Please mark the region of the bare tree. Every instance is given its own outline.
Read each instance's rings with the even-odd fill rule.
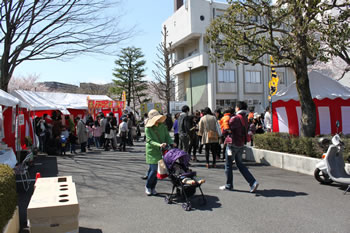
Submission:
[[[9,81],[16,67],[25,61],[32,60],[59,59],[68,58],[78,54],[91,52],[98,53],[106,53],[106,48],[113,46],[130,37],[132,33],[130,30],[121,30],[118,25],[119,21],[119,17],[109,17],[106,11],[118,5],[118,2],[105,0],[69,0],[65,1],[53,0],[42,1],[36,0],[31,1],[1,1],[0,20],[1,18],[0,31],[0,41],[2,45],[0,66],[1,72],[0,88],[7,91]]]
[[[34,74],[35,75],[30,75],[27,77],[13,77],[9,83],[8,88],[9,91],[19,90],[34,91],[40,91],[44,92],[49,90],[49,88],[42,84],[37,82],[39,78],[39,76]]]
[[[163,41],[158,45],[157,49],[159,53],[157,54],[158,60],[154,63],[158,69],[152,71],[156,81],[150,83],[162,102],[166,103],[166,107],[168,114],[170,111],[170,102],[175,93],[174,89],[175,78],[170,75],[171,69],[177,64],[173,61],[172,52],[172,43],[167,43],[168,32],[166,26],[164,25],[162,33]]]

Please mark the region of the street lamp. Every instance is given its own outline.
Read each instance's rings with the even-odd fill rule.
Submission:
[[[192,91],[192,74],[191,69],[192,71],[193,64],[192,62],[188,62],[187,65],[188,69],[189,67],[190,77],[190,87],[191,99],[191,103],[190,101],[191,105],[191,113],[193,116],[193,106]]]

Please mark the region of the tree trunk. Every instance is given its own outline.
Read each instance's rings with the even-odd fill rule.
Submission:
[[[305,65],[300,65],[295,68],[296,78],[296,87],[297,89],[301,107],[302,114],[301,125],[302,123],[300,135],[308,137],[313,137],[315,136],[316,124],[316,108],[312,98],[309,82],[306,62]]]
[[[8,72],[6,72],[6,69],[4,73],[2,69],[1,70],[1,76],[0,89],[6,92],[8,91],[8,84],[10,80]]]
[[[136,98],[135,93],[135,87],[134,76],[132,76],[132,93],[133,105],[133,109],[134,113],[136,109],[135,106],[135,102]]]
[[[131,98],[131,83],[129,80],[128,87],[128,93],[127,106],[130,106]]]
[[[127,106],[129,106],[130,108],[131,98],[131,72],[130,70],[132,69],[131,64],[130,58],[129,57],[128,66],[128,77],[129,75],[128,80],[128,93]]]
[[[170,81],[170,74],[168,78],[167,76],[166,88],[167,90],[165,94],[166,100],[167,113],[170,113],[170,100],[171,96]],[[168,71],[167,73],[169,73]]]
[[[0,79],[1,77],[0,84],[0,89],[6,92],[8,91],[8,85],[12,75],[10,68],[10,64],[8,63],[9,53],[9,48],[6,48],[6,46],[5,46],[5,50],[1,59],[0,60]]]

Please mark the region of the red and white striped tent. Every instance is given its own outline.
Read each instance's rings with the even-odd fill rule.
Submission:
[[[309,74],[310,87],[313,100],[316,106],[316,135],[323,134],[334,134],[337,132],[336,121],[340,122],[339,132],[343,132],[345,134],[350,134],[350,90],[346,87],[342,85],[337,81],[329,77],[323,75],[315,71],[311,71]],[[272,99],[273,132],[286,132],[295,135],[300,135],[301,117],[301,111],[299,99],[296,87],[296,82],[291,84],[291,85],[284,89],[279,91]]]
[[[2,108],[2,122],[0,122],[0,127],[2,127],[2,133],[0,136],[1,140],[5,143],[15,151],[22,149],[25,142],[25,136],[31,137],[34,142],[34,133],[29,111],[29,106],[25,103],[17,98],[4,91],[0,90],[0,105]],[[15,142],[20,138],[19,145]],[[19,118],[22,119],[20,124]],[[17,146],[21,145],[21,148]]]

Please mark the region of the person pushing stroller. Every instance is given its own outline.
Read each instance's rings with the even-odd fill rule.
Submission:
[[[162,159],[162,154],[160,149],[164,148],[169,145],[177,146],[173,142],[169,134],[167,127],[163,123],[167,117],[161,114],[157,110],[153,109],[147,114],[149,118],[145,127],[146,141],[146,163],[149,164],[149,169],[147,173],[147,179],[145,187],[145,193],[149,196],[154,195],[158,195],[155,189],[157,182],[157,175],[158,161]]]

